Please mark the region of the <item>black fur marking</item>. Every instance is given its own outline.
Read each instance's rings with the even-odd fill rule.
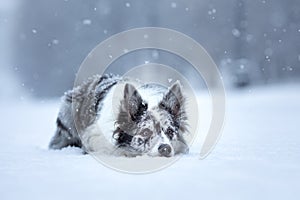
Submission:
[[[148,106],[148,104],[144,102],[143,102],[139,104],[137,112],[131,116],[131,117],[133,121],[137,121],[140,120],[141,116],[143,115],[146,110],[147,112]]]
[[[52,139],[49,145],[49,148],[55,149],[59,149],[69,146],[83,147],[82,146],[81,140],[77,137],[72,136],[71,131],[71,130],[66,127],[58,117],[56,122],[57,124],[57,128],[56,133]]]
[[[102,76],[101,76],[98,81],[97,84],[98,86],[103,80],[108,78],[108,75],[106,74]]]
[[[145,102],[143,100],[138,92],[134,86],[130,84],[126,84],[124,88],[124,99],[123,101],[124,107],[129,116],[132,121],[138,121],[146,110],[148,109],[148,104]]]
[[[95,97],[96,101],[95,106],[95,111],[98,111],[100,103],[105,97],[108,92],[113,86],[117,84],[118,81],[116,80],[108,84],[104,84],[103,86],[105,86],[102,90],[96,93]],[[99,81],[99,85],[101,86],[101,82],[104,80],[102,76]]]
[[[175,133],[170,127],[168,128],[167,129],[165,133],[168,137],[169,139],[173,139]]]
[[[118,134],[118,138],[116,138],[117,142],[117,145],[120,146],[126,146],[130,145],[130,144],[132,140],[133,136],[130,135],[123,131],[122,129],[118,128],[114,131],[113,136],[114,138],[114,135]]]
[[[66,93],[65,96],[65,101],[69,103],[72,103],[73,102],[73,98],[71,93],[69,92],[70,93]]]
[[[77,147],[81,148],[82,146],[81,140],[76,138],[75,140],[74,138],[70,141],[72,142],[68,145],[70,146]]]
[[[71,135],[69,129],[64,125],[60,119],[61,118],[57,118],[56,123],[59,128],[67,132],[69,132],[67,133]]]

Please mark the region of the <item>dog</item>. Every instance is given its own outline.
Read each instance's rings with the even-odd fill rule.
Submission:
[[[86,152],[98,152],[109,155],[115,155],[132,157],[140,155],[170,157],[175,155],[188,153],[189,148],[184,137],[188,132],[188,120],[185,109],[186,99],[182,92],[182,87],[178,80],[168,88],[163,87],[157,84],[146,84],[136,87],[133,82],[129,79],[110,74],[106,75],[96,75],[90,78],[82,84],[67,92],[62,98],[62,102],[56,122],[56,131],[49,145],[49,149],[61,149],[68,146],[74,146],[81,147]]]

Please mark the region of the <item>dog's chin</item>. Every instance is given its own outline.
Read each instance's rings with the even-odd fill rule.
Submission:
[[[147,153],[147,156],[152,157],[161,157],[168,158],[176,156],[174,155],[176,154],[172,153],[166,156],[161,155],[158,151],[154,152],[151,152],[151,151]]]

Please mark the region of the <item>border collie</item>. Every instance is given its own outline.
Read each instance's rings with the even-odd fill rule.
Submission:
[[[144,155],[155,156],[170,157],[178,154],[187,153],[189,148],[183,136],[188,132],[188,126],[185,108],[185,98],[183,94],[181,85],[178,81],[173,84],[169,88],[165,88],[156,84],[146,84],[138,86],[133,82],[128,79],[110,74],[101,76],[97,75],[91,77],[84,83],[70,91],[66,92],[62,99],[62,104],[56,122],[57,127],[56,132],[48,147],[52,149],[60,149],[69,146],[74,146],[81,147],[86,152],[97,152],[109,155],[130,156]]]

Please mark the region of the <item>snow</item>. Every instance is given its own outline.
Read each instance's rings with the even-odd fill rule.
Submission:
[[[125,7],[130,7],[131,5],[131,4],[127,2],[125,5],[127,6]]]
[[[156,199],[296,199],[300,197],[299,187],[300,173],[300,143],[299,126],[300,100],[299,85],[288,85],[286,86],[275,86],[268,88],[251,88],[251,94],[247,90],[240,92],[234,91],[227,94],[227,107],[226,122],[222,136],[213,152],[204,160],[198,160],[201,141],[197,139],[192,146],[189,154],[184,156],[178,161],[169,167],[157,172],[143,175],[135,175],[117,172],[102,165],[89,155],[83,155],[79,148],[66,148],[62,150],[48,150],[47,145],[55,130],[55,122],[60,100],[38,102],[34,100],[20,102],[9,100],[0,102],[1,120],[0,160],[0,199],[129,199],[133,198]],[[202,122],[206,127],[208,121],[205,117],[209,109],[209,100],[206,95],[200,94]]]
[[[214,9],[208,11],[208,14],[211,15],[216,13],[216,9],[212,8]]]
[[[53,39],[52,42],[52,44],[56,45],[59,44],[59,40],[55,39]]]
[[[239,37],[241,33],[240,32],[238,29],[234,29],[233,28],[232,33],[235,37]]]
[[[176,8],[177,7],[177,3],[173,2],[172,1],[171,6],[172,8]]]
[[[82,21],[83,25],[91,25],[92,23],[93,22],[89,19],[85,19]]]

